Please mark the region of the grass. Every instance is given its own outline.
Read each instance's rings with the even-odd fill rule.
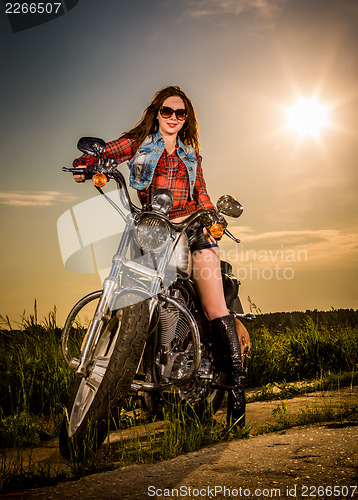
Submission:
[[[62,419],[63,409],[67,402],[74,378],[73,372],[69,369],[62,356],[60,342],[61,329],[56,326],[56,310],[51,311],[48,316],[39,324],[37,317],[37,311],[35,302],[34,314],[23,316],[18,329],[14,329],[8,319],[5,318],[8,328],[0,330],[0,361],[2,368],[2,375],[0,379],[0,446],[37,444],[41,439],[56,436]]]
[[[279,400],[293,398],[297,396],[304,395],[319,391],[334,391],[344,387],[351,387],[358,385],[358,372],[346,372],[335,374],[327,373],[324,377],[323,375],[318,379],[307,381],[288,382],[284,381],[280,383],[279,382],[269,383],[262,386],[260,391],[257,391],[251,395],[246,395],[247,402]]]
[[[323,324],[316,323],[309,315],[300,326],[282,329],[278,326],[269,328],[264,324],[259,324],[250,329],[253,347],[248,378],[248,385],[255,386],[281,381],[293,381],[314,378],[319,378],[327,373],[352,372],[356,371],[358,360],[358,325],[337,324],[333,327]]]
[[[15,329],[7,316],[1,317],[4,327],[0,332],[0,359],[2,370],[0,381],[0,443],[3,451],[0,457],[0,490],[5,491],[17,485],[20,489],[27,482],[33,486],[50,483],[66,477],[82,475],[123,465],[166,459],[218,441],[246,436],[253,430],[248,427],[243,430],[228,429],[222,421],[214,425],[209,409],[205,418],[199,418],[191,408],[174,405],[168,408],[161,431],[148,427],[145,443],[138,436],[121,442],[121,446],[113,446],[109,442],[94,456],[81,457],[75,450],[69,466],[64,470],[35,463],[31,456],[31,447],[36,447],[42,440],[57,437],[67,401],[73,382],[73,374],[64,361],[60,349],[60,331],[56,323],[56,310],[51,311],[43,321],[38,321],[36,303],[33,314],[23,316],[19,325]],[[286,403],[282,400],[313,391],[335,389],[340,387],[358,385],[358,311],[339,311],[311,313],[276,318],[271,315],[261,315],[256,324],[250,327],[253,348],[247,380],[247,386],[261,386],[261,391],[249,397],[247,401],[280,400],[275,412],[276,423],[267,424],[260,432],[266,432],[313,421],[348,418],[356,418],[357,409],[333,410],[322,406],[316,410],[310,409],[293,416],[289,414]],[[137,409],[138,401],[128,400],[128,407],[134,412],[130,415],[124,411],[113,421],[118,431],[147,421]],[[84,332],[82,326],[78,325],[74,332],[77,345]],[[10,450],[14,459],[8,458]],[[315,380],[309,384],[308,379]]]

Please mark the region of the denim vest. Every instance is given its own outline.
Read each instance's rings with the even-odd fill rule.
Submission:
[[[147,137],[139,147],[133,157],[128,163],[130,170],[130,175],[129,179],[131,187],[140,191],[147,189],[152,180],[157,163],[165,148],[165,142],[159,130],[156,134]],[[196,177],[197,161],[195,150],[190,146],[184,145],[178,136],[177,153],[179,157],[185,164],[188,174],[190,186],[190,199],[192,196]]]

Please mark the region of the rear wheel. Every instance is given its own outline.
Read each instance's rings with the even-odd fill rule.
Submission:
[[[202,357],[200,366],[197,375],[186,384],[169,389],[162,392],[157,391],[145,393],[144,398],[144,405],[147,411],[152,414],[162,418],[162,412],[165,406],[173,406],[182,405],[192,408],[198,416],[202,417],[205,415],[215,414],[221,407],[225,394],[228,379],[228,375],[216,367],[210,357]],[[178,356],[174,363],[172,375],[175,379],[179,379],[187,374],[193,361],[193,352],[190,348]],[[161,380],[160,376],[153,375],[154,363],[149,363],[148,370],[146,374],[146,381],[160,384]]]
[[[70,459],[72,454],[78,457],[88,456],[96,451],[102,443],[108,432],[107,414],[110,406],[122,406],[132,383],[145,343],[148,330],[149,316],[148,305],[146,300],[131,306],[113,312],[111,317],[105,325],[95,351],[89,373],[86,378],[78,378],[74,385],[60,433],[60,451],[65,458]]]
[[[199,369],[199,375],[186,385],[178,388],[178,392],[180,397],[184,403],[186,402],[193,406],[196,413],[200,416],[214,414],[220,409],[225,395],[225,387],[227,383],[228,376],[223,371],[216,369],[211,360],[211,359],[204,358]],[[204,365],[204,369],[200,368]],[[208,379],[204,378],[208,375]]]

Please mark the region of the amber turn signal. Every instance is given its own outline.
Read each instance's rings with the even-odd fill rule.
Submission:
[[[107,178],[105,174],[101,173],[96,173],[92,178],[92,180],[93,184],[97,187],[103,187],[107,182]]]
[[[221,238],[222,234],[223,236],[224,231],[223,227],[220,224],[216,223],[217,224],[213,224],[210,228],[210,234],[215,238]]]

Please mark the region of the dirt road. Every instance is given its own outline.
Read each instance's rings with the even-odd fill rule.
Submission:
[[[309,499],[348,498],[358,498],[358,424],[353,422],[341,422],[328,424],[298,427],[284,431],[256,436],[246,439],[220,443],[164,462],[129,466],[112,471],[85,477],[79,480],[62,483],[55,486],[5,495],[0,495],[0,499],[73,499],[78,498],[83,500],[120,499],[140,500],[154,498],[167,499],[174,498],[199,499],[248,498],[305,498]],[[358,388],[352,391],[346,389],[322,398],[318,394],[286,401],[289,414],[308,407],[315,408],[320,405],[358,404]],[[278,401],[266,403],[252,403],[248,405],[248,419],[258,426],[272,419],[272,409],[277,407]]]

